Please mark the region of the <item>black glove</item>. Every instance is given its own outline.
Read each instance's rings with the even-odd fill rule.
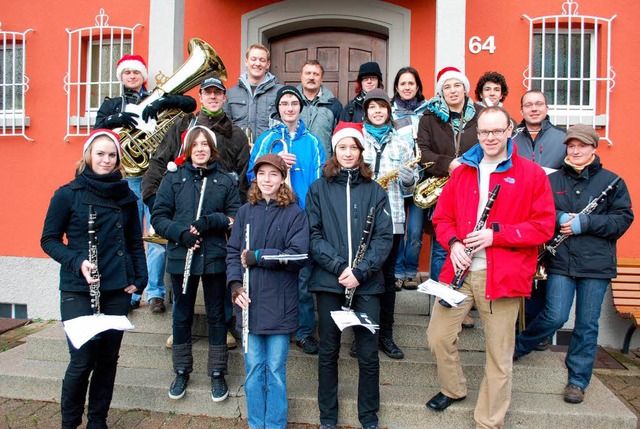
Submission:
[[[149,210],[152,214],[153,210],[153,209],[156,199],[156,194],[154,194],[147,198],[147,199],[145,202],[145,203],[149,209]]]
[[[166,100],[163,96],[148,105],[142,112],[142,119],[147,122],[151,119],[158,120],[158,113],[168,108],[165,102]]]
[[[135,128],[136,124],[135,118],[140,117],[137,114],[129,112],[121,112],[121,113],[110,115],[105,122],[103,126],[106,128],[112,129],[120,127],[124,127]]]
[[[208,221],[206,217],[204,216],[203,216],[198,219],[192,223],[192,225],[201,235],[209,229],[208,225]]]
[[[245,262],[248,267],[251,267],[257,265],[256,252],[257,251],[252,250],[248,250],[246,254],[245,255]]]
[[[189,249],[199,242],[200,237],[198,235],[194,234],[189,231],[184,231],[180,236],[180,244]]]

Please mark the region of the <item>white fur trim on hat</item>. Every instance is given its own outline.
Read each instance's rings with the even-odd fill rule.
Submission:
[[[95,129],[89,136],[85,142],[83,146],[83,156],[85,155],[91,144],[96,138],[104,136],[110,139],[114,144],[117,150],[118,160],[122,159],[121,158],[121,149],[119,139],[119,135],[113,131],[109,129]]]
[[[116,71],[117,80],[121,81],[122,73],[126,70],[135,70],[140,72],[146,82],[148,78],[148,73],[146,65],[142,57],[138,55],[134,55],[126,54],[118,61]]]
[[[445,82],[450,79],[455,79],[460,81],[464,85],[466,94],[470,94],[470,84],[468,78],[458,69],[454,67],[444,67],[438,74],[436,88],[436,92],[442,95],[442,88]]]
[[[340,140],[346,137],[351,137],[355,139],[361,149],[365,148],[363,144],[364,139],[362,131],[362,124],[344,122],[340,122],[337,126],[335,131],[332,137],[332,149],[335,151],[336,146]]]

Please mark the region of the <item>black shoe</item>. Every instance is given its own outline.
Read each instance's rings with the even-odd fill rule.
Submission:
[[[537,346],[536,344],[535,350],[538,351],[543,351],[548,350],[550,345],[551,345],[551,338],[549,337],[545,337]]]
[[[305,338],[301,340],[296,340],[296,345],[302,349],[304,353],[309,354],[318,354],[318,344],[314,337],[310,335]]]
[[[219,371],[215,371],[211,378],[211,397],[214,402],[220,402],[224,400],[228,397],[229,391],[223,373]]]
[[[132,312],[134,310],[139,308],[140,306],[140,301],[135,301],[131,300],[129,304],[128,312]]]
[[[466,396],[459,398],[451,398],[447,396],[440,392],[439,392],[426,403],[427,407],[435,411],[443,411],[455,402],[461,401],[467,398]]]
[[[188,372],[179,371],[176,375],[176,377],[172,383],[169,390],[168,394],[171,399],[181,399],[185,394],[187,385],[190,377]]]
[[[379,349],[383,351],[387,356],[393,359],[404,359],[404,354],[401,349],[397,346],[391,338],[382,338],[382,336],[379,340]]]
[[[404,279],[396,279],[395,282],[395,290],[398,292],[402,290],[404,283]]]
[[[354,339],[353,341],[350,348],[349,355],[354,358],[357,358],[357,349],[356,342]]]

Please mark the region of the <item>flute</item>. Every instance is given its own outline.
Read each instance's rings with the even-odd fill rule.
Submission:
[[[247,303],[247,307],[244,309],[242,309],[242,344],[245,355],[248,351],[248,347],[249,341],[248,342],[249,328],[249,303]],[[243,280],[244,286],[247,296],[249,296],[249,277],[250,279],[249,267],[247,266],[243,274]],[[246,224],[245,229],[245,246],[246,250],[250,250],[250,224]]]
[[[187,252],[183,277],[182,294],[186,294],[188,285],[188,280],[190,276],[192,260],[193,259],[194,249],[190,248]],[[202,183],[197,211],[196,216],[196,221],[201,215],[204,197],[207,181],[207,177],[204,177]]]
[[[368,239],[370,235],[372,228],[374,216],[374,207],[371,207],[368,215],[366,219],[365,229],[363,230],[363,234],[355,256],[351,266],[352,269],[356,267],[362,260],[363,258],[369,243]],[[355,292],[355,288],[345,288],[345,304],[341,310],[350,311],[352,302]]]
[[[481,215],[473,231],[478,231],[484,228],[491,209],[500,189],[500,185],[496,184],[488,199]],[[455,272],[455,276],[450,286],[458,290],[461,286],[461,279],[468,269],[460,268]],[[464,251],[466,255],[470,257],[475,247],[465,247]],[[447,308],[451,308],[451,305],[442,299],[438,302]]]

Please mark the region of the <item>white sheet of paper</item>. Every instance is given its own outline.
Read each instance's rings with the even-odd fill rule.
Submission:
[[[100,314],[98,315],[92,315],[82,316],[63,322],[64,329],[67,336],[73,345],[78,349],[93,337],[98,334],[107,330],[112,329],[125,331],[135,329],[134,324],[133,326],[126,316],[120,316]]]
[[[441,298],[454,307],[458,307],[461,303],[465,301],[467,297],[466,295],[455,290],[448,286],[430,279],[426,279],[428,280],[418,286],[418,292],[430,294]]]
[[[338,327],[341,331],[348,327],[353,326],[362,326],[374,333],[379,326],[372,321],[366,313],[357,313],[353,311],[339,310],[337,311],[332,311],[331,315],[334,321]]]
[[[136,122],[136,128],[148,134],[151,134],[155,131],[157,123],[155,119],[151,119],[147,122],[142,121],[142,112],[146,106],[136,105],[130,103],[126,105],[125,111],[132,113],[136,113],[139,118],[135,118]]]

